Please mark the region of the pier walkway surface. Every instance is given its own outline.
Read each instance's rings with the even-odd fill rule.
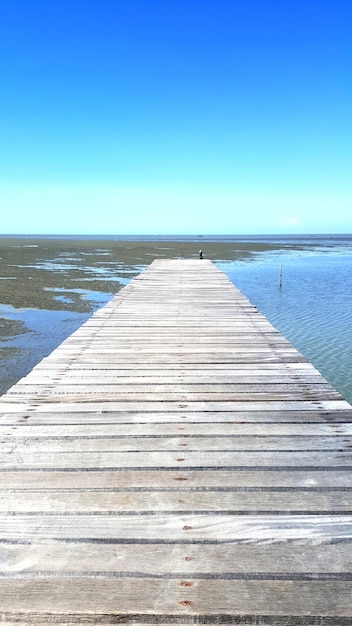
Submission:
[[[0,399],[1,420],[0,473],[0,624],[177,624],[346,625],[352,625],[352,408],[209,260],[157,260],[119,293]]]

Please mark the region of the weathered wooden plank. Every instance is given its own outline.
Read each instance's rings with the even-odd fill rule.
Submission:
[[[227,428],[236,427],[242,427],[234,434],[247,433],[246,427],[253,428],[255,424],[264,429],[264,434],[268,432],[268,427],[273,428],[273,432],[282,425],[290,426],[295,429],[292,434],[299,433],[301,427],[308,426],[319,429],[322,424],[328,427],[330,433],[350,435],[351,430],[352,410],[322,411],[318,410],[286,411],[224,411],[192,411],[179,409],[174,411],[117,411],[105,409],[104,411],[89,411],[89,404],[81,405],[81,411],[63,411],[60,403],[60,410],[52,410],[48,412],[39,409],[37,405],[28,407],[26,411],[15,413],[4,413],[0,421],[7,435],[13,434],[25,425],[28,433],[41,425],[52,428],[56,426],[84,427],[99,426],[103,429],[108,427],[112,428],[122,427],[135,428],[138,434],[138,428],[151,429],[170,425],[170,429],[194,428],[188,432],[198,432],[197,429],[206,428],[205,433],[212,432],[213,426],[218,433],[223,427],[226,434]]]
[[[284,452],[321,452],[344,451],[352,453],[352,428],[348,439],[343,435],[335,435],[330,432],[328,436],[317,436],[317,432],[310,436],[286,436],[281,434],[276,436],[226,435],[201,436],[189,435],[184,431],[180,431],[175,435],[170,434],[138,436],[133,434],[134,428],[130,426],[130,435],[112,437],[98,433],[94,436],[69,437],[57,436],[34,438],[19,437],[16,429],[16,436],[9,436],[6,443],[2,444],[2,450],[7,453],[20,455],[23,460],[25,454],[31,454],[38,455],[42,452],[48,453],[121,452],[183,452],[197,451],[202,453],[215,452],[253,452],[258,451],[267,452],[271,451]]]
[[[76,375],[76,371],[83,372],[88,376],[94,377],[96,372],[115,371],[117,376],[122,375],[129,375],[127,370],[133,370],[134,373],[141,371],[150,376],[156,376],[165,375],[165,371],[177,373],[181,374],[185,372],[189,375],[208,375],[214,373],[223,375],[240,373],[244,376],[249,376],[253,373],[263,375],[273,375],[281,373],[284,375],[288,373],[292,375],[299,376],[306,374],[322,376],[309,362],[305,361],[298,363],[287,363],[283,364],[279,362],[270,364],[262,363],[255,363],[246,365],[245,367],[241,364],[228,364],[224,363],[212,364],[203,363],[201,366],[196,367],[191,364],[170,364],[164,367],[159,368],[140,365],[139,367],[135,364],[126,364],[122,368],[108,361],[103,364],[96,364],[82,363],[81,359],[72,362],[58,371],[54,358],[47,357],[36,366],[25,378],[35,376],[37,372],[45,378],[54,374],[69,374]]]
[[[253,331],[253,328],[241,326],[232,327],[231,331],[215,332],[211,327],[207,328],[202,327],[193,332],[190,326],[184,328],[179,326],[167,332],[160,333],[157,327],[150,327],[143,335],[133,330],[133,339],[131,336],[131,328],[126,326],[126,331],[123,333],[119,327],[111,328],[105,335],[99,332],[99,336],[95,342],[96,347],[104,349],[108,340],[110,345],[117,346],[123,341],[124,345],[133,347],[137,345],[143,347],[150,346],[151,339],[160,342],[165,342],[172,347],[179,347],[181,343],[192,342],[202,345],[225,347],[229,340],[233,346],[245,346],[252,342],[257,342],[258,336],[258,332]],[[261,336],[263,336],[263,345],[275,345],[285,347],[290,347],[288,340],[284,339],[275,329],[263,326],[261,330]],[[73,338],[62,346],[67,351],[82,345],[88,345],[95,336],[96,328],[94,331],[87,333],[83,336]],[[115,334],[111,337],[111,329]]]
[[[294,399],[297,394],[306,398],[317,393],[320,398],[333,397],[340,398],[342,397],[323,381],[316,383],[307,383],[305,380],[301,382],[289,383],[282,381],[278,383],[270,382],[259,384],[251,382],[243,383],[205,383],[201,384],[176,382],[171,384],[162,381],[151,384],[140,383],[135,384],[131,382],[125,383],[114,382],[109,384],[94,382],[91,393],[96,394],[108,393],[112,396],[119,394],[123,397],[131,395],[137,396],[141,394],[152,398],[159,395],[167,399],[178,394],[190,394],[203,398],[223,396],[231,396],[235,399],[244,396],[249,396],[253,398],[260,395],[265,395],[269,396],[284,395]],[[82,382],[74,385],[69,382],[65,384],[55,384],[55,390],[51,387],[44,391],[54,396],[60,394],[87,394],[87,384]],[[25,394],[43,394],[43,385],[17,384],[8,395]]]
[[[2,580],[0,584],[0,602],[4,613],[8,616],[35,611],[52,615],[62,622],[63,614],[73,614],[78,616],[93,612],[102,617],[117,616],[121,619],[128,614],[134,621],[140,617],[145,623],[147,616],[151,620],[155,614],[167,617],[190,615],[208,616],[216,621],[230,615],[233,620],[244,618],[246,614],[287,619],[280,623],[286,625],[288,616],[305,616],[308,620],[320,615],[326,616],[346,617],[350,613],[351,581],[309,581],[274,580],[265,581],[249,580],[245,581],[229,580],[201,580],[189,589],[184,587],[179,580],[136,578],[131,582],[130,578],[111,579],[99,577],[79,579],[56,576],[52,579],[38,577],[32,581],[25,578]],[[339,621],[329,623],[339,626]],[[14,603],[18,610],[14,612]],[[131,594],[132,582],[134,590]]]
[[[68,400],[61,397],[55,403],[51,396],[40,398],[40,403],[35,396],[32,401],[26,397],[22,402],[20,397],[11,396],[7,393],[1,400],[3,407],[3,414],[35,411],[36,415],[46,412],[54,413],[93,413],[132,412],[161,413],[208,412],[230,412],[235,420],[239,413],[243,415],[248,412],[258,412],[258,416],[261,412],[297,412],[324,411],[327,415],[331,412],[345,414],[350,414],[351,407],[346,401],[338,399],[329,400],[323,399],[305,400],[305,399],[266,401],[213,401],[209,400],[197,401],[188,401],[181,399],[177,401],[150,401],[146,400],[134,401],[116,401],[106,398],[100,401],[94,400],[88,395],[86,399],[81,397],[74,400],[71,395]]]
[[[36,540],[40,539],[90,541],[108,541],[119,543],[130,541],[144,543],[189,543],[200,542],[229,543],[282,543],[287,542],[330,543],[346,541],[352,542],[352,515],[277,515],[273,514],[241,515],[228,514],[222,515],[209,511],[203,514],[176,513],[168,515],[164,513],[111,515],[89,513],[64,515],[55,513],[40,516],[24,514],[10,515],[0,513],[0,532],[3,541],[15,540],[19,542]]]
[[[87,468],[77,469],[75,471],[35,469],[15,468],[11,470],[0,470],[0,486],[1,490],[58,489],[154,489],[161,491],[168,489],[233,489],[241,489],[255,493],[267,489],[284,491],[301,490],[305,489],[311,492],[315,490],[330,490],[338,492],[352,487],[352,473],[349,467],[345,469],[337,468],[318,468],[300,469],[294,468],[282,469],[278,468],[252,469],[241,468],[237,469],[222,468],[204,469],[171,469],[161,468],[156,471],[152,469],[135,470],[115,467],[111,469],[105,468],[92,470]]]
[[[236,437],[241,445],[243,438],[264,437],[270,441],[268,429],[272,437],[283,438],[281,443],[287,443],[287,437],[293,437],[297,445],[303,445],[306,440],[310,442],[309,448],[313,448],[312,441],[323,444],[325,440],[329,447],[339,442],[343,444],[352,444],[352,424],[330,422],[320,423],[316,421],[298,422],[270,422],[269,415],[266,422],[248,421],[239,421],[197,422],[191,421],[185,417],[182,423],[169,421],[165,423],[157,421],[158,416],[154,415],[154,421],[139,422],[139,416],[125,416],[123,424],[113,419],[107,420],[95,415],[95,422],[91,423],[82,416],[79,423],[75,417],[73,424],[66,420],[51,421],[50,416],[45,415],[42,421],[22,420],[10,424],[6,432],[9,441],[15,438],[22,438],[26,439],[37,438],[46,440],[50,438],[92,438],[123,437],[168,437],[176,435],[211,437],[221,436],[223,438]]]
[[[185,450],[152,452],[148,451],[138,452],[107,452],[94,450],[87,452],[60,452],[37,450],[34,457],[30,449],[10,447],[0,450],[0,468],[14,469],[20,464],[22,468],[72,469],[93,468],[173,468],[178,469],[182,466],[192,468],[203,467],[207,468],[218,467],[248,468],[252,467],[256,468],[277,467],[282,469],[287,468],[320,468],[324,467],[339,468],[352,468],[352,449],[323,452],[289,451],[275,451],[269,450],[248,452],[240,451],[189,451]]]
[[[61,402],[65,400],[87,402],[91,400],[95,402],[103,401],[107,398],[114,402],[135,401],[147,397],[150,402],[175,402],[180,401],[207,402],[242,402],[246,400],[257,401],[301,401],[302,396],[306,400],[341,400],[341,395],[329,386],[319,385],[308,386],[296,385],[287,389],[284,385],[273,388],[269,385],[256,390],[244,385],[243,390],[231,389],[220,391],[202,390],[180,385],[170,386],[170,390],[163,391],[162,386],[154,388],[146,385],[145,389],[126,385],[120,388],[116,385],[106,386],[102,385],[90,388],[85,385],[65,388],[64,386],[44,389],[25,385],[7,394],[18,401],[25,402],[28,397],[38,400],[49,397],[51,402]]]
[[[163,358],[168,359],[177,357],[202,358],[206,360],[211,357],[224,359],[239,358],[246,360],[247,355],[257,359],[257,361],[266,356],[270,356],[278,360],[287,356],[293,356],[302,360],[304,359],[294,348],[289,345],[282,345],[281,342],[276,346],[266,345],[264,341],[260,346],[243,344],[241,348],[235,351],[226,341],[223,347],[216,346],[197,346],[193,344],[173,346],[156,345],[151,349],[150,345],[137,346],[137,345],[122,347],[120,343],[115,347],[109,342],[108,346],[91,345],[87,342],[83,357],[83,361],[88,358],[94,357],[99,360],[103,358],[111,360],[109,355],[113,355],[118,362],[125,357],[132,363],[137,356],[147,361],[151,359]],[[65,357],[76,354],[77,348],[74,346],[66,347],[62,344],[59,357]],[[277,348],[273,353],[273,347]]]
[[[66,513],[71,515],[75,513],[110,513],[114,514],[156,512],[190,512],[238,514],[268,513],[273,514],[304,514],[315,513],[332,515],[346,513],[352,516],[352,489],[344,492],[314,492],[298,490],[294,492],[256,492],[234,491],[214,491],[208,490],[189,491],[181,488],[177,491],[122,491],[114,490],[104,491],[80,490],[68,492],[64,490],[49,491],[44,489],[16,491],[0,491],[0,513],[32,513],[54,514]]]
[[[217,374],[211,373],[202,375],[193,373],[172,372],[166,373],[161,371],[153,377],[147,369],[142,372],[135,372],[131,375],[127,375],[125,370],[105,370],[98,371],[82,370],[75,373],[69,372],[59,373],[55,370],[53,374],[42,375],[38,371],[34,375],[28,376],[21,381],[21,387],[25,385],[43,385],[43,381],[54,382],[57,387],[69,385],[73,387],[89,381],[97,385],[152,385],[163,384],[174,385],[178,384],[207,385],[220,385],[224,386],[228,384],[252,385],[277,384],[326,384],[325,380],[318,374],[301,376],[301,382],[297,383],[297,375],[283,372],[276,372],[270,371],[264,374],[251,373],[251,375],[241,372],[234,374],[221,373]]]
[[[162,544],[158,545],[134,543],[116,544],[91,543],[88,550],[86,543],[71,543],[69,549],[64,542],[43,542],[22,545],[10,544],[1,545],[1,561],[0,570],[2,575],[15,572],[51,574],[60,572],[96,575],[100,573],[125,575],[137,572],[141,575],[149,575],[152,571],[155,577],[167,575],[170,577],[193,580],[201,577],[234,576],[238,578],[283,575],[287,578],[293,577],[318,578],[323,576],[344,575],[350,573],[352,565],[352,543],[345,543],[340,545],[322,544],[307,544],[302,551],[302,545],[293,543],[277,544],[197,544]],[[170,570],[171,562],[176,569]],[[253,568],[254,562],[256,566],[255,572]]]

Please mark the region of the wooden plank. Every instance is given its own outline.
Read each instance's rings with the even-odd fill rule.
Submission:
[[[292,579],[296,576],[321,578],[325,575],[345,575],[350,572],[352,565],[352,546],[349,542],[337,546],[329,544],[306,545],[303,552],[301,544],[287,543],[281,545],[249,543],[219,545],[213,544],[162,544],[158,545],[134,543],[117,544],[91,543],[88,551],[86,543],[71,543],[69,551],[65,543],[42,542],[22,545],[14,544],[5,544],[2,548],[2,575],[12,573],[20,568],[23,575],[30,572],[51,574],[60,572],[86,574],[101,572],[123,575],[136,573],[150,575],[151,570],[157,576],[168,576],[183,579],[197,580],[201,575],[210,577],[223,576],[246,577],[284,575]],[[170,571],[170,562],[174,563],[175,570]],[[255,562],[256,569],[252,570]]]
[[[112,437],[108,435],[101,435],[64,437],[59,435],[39,438],[31,437],[19,437],[16,430],[16,436],[9,436],[6,443],[1,447],[4,452],[18,454],[24,460],[23,454],[58,453],[78,453],[93,452],[106,453],[115,452],[119,453],[132,452],[177,452],[181,450],[188,453],[196,451],[202,453],[215,452],[253,452],[257,451],[268,452],[321,452],[344,451],[352,453],[352,431],[348,439],[342,435],[319,436],[314,435],[308,436],[286,436],[282,435],[272,436],[231,435],[196,436],[180,431],[175,435],[168,434],[137,436],[132,434],[134,429],[131,425],[129,435]]]
[[[252,398],[261,395],[269,395],[274,398],[278,393],[293,398],[304,393],[306,398],[316,393],[321,397],[331,397],[342,398],[339,394],[332,389],[330,385],[321,381],[312,384],[305,381],[293,383],[282,382],[278,383],[270,382],[259,384],[251,382],[241,383],[204,383],[200,384],[179,382],[171,383],[162,381],[153,384],[137,383],[120,383],[116,382],[108,384],[94,381],[94,386],[92,393],[115,395],[119,394],[123,397],[131,395],[136,396],[141,394],[149,397],[160,396],[167,399],[178,394],[188,394],[202,398],[228,396],[235,400],[247,394]],[[60,394],[87,394],[87,384],[81,380],[80,384],[55,384],[55,391],[51,387],[47,390],[51,395]],[[42,385],[25,385],[19,384],[8,394],[38,394],[43,393]]]
[[[65,421],[61,424],[57,421],[45,423],[45,421],[27,422],[28,420],[10,423],[6,429],[7,441],[18,439],[25,439],[30,446],[30,439],[47,440],[54,438],[69,439],[99,438],[136,437],[159,437],[177,434],[206,436],[239,437],[265,437],[270,422],[262,423],[248,422],[238,423],[234,422],[198,423],[186,421],[180,425],[180,421],[176,422],[136,422],[125,420],[124,424],[112,420],[99,422],[98,415],[95,422],[85,421]],[[332,435],[334,423],[325,424],[315,423],[272,423],[271,433],[275,437],[292,435],[298,438],[311,436],[320,437]],[[351,436],[351,424],[339,424],[336,436],[346,436],[343,443],[350,443],[347,438]]]
[[[298,430],[302,425],[329,425],[329,433],[350,434],[351,430],[352,414],[351,410],[337,410],[323,411],[316,407],[309,410],[265,410],[259,411],[233,410],[216,412],[215,410],[202,411],[183,409],[164,411],[109,410],[108,405],[99,411],[90,411],[90,404],[81,405],[81,410],[74,411],[71,404],[71,409],[65,411],[61,405],[51,406],[49,412],[37,404],[27,407],[26,411],[4,413],[1,422],[8,435],[15,432],[24,425],[28,428],[28,433],[32,427],[64,425],[77,426],[91,425],[112,428],[116,426],[135,425],[136,429],[141,425],[151,428],[163,425],[175,429],[179,427],[194,427],[194,433],[198,432],[196,428],[225,428],[224,432],[233,425],[243,427],[242,433],[246,434],[246,424],[253,429],[253,424],[272,425],[274,429],[280,424],[297,425]],[[268,426],[265,426],[265,432],[268,432]]]
[[[136,422],[143,418],[135,415],[129,420],[127,415],[124,423],[113,420],[100,419],[96,415],[94,424],[81,417],[81,423],[77,423],[77,417],[74,424],[66,420],[51,421],[44,419],[40,422],[24,420],[10,425],[6,433],[8,441],[21,438],[28,440],[32,438],[43,439],[49,443],[49,438],[95,438],[98,443],[99,438],[118,437],[169,437],[176,434],[188,436],[211,437],[210,441],[214,441],[214,437],[220,435],[228,441],[230,437],[236,437],[235,441],[244,443],[243,438],[266,437],[266,443],[270,440],[268,429],[271,436],[279,438],[278,442],[287,443],[287,437],[293,437],[297,445],[304,445],[304,440],[309,442],[308,448],[323,444],[325,440],[330,448],[334,443],[352,444],[352,423],[320,423],[316,421],[302,422],[274,422],[269,419],[265,422],[243,421],[195,422],[185,418],[181,426],[180,421],[163,423],[157,420],[157,415],[153,415],[155,420],[146,422]]]
[[[252,469],[211,468],[173,469],[137,469],[105,468],[90,470],[84,468],[73,471],[33,468],[28,471],[23,467],[10,470],[0,470],[0,488],[6,491],[10,490],[45,489],[53,490],[68,489],[116,489],[155,489],[161,492],[166,489],[200,489],[204,491],[211,489],[234,489],[249,491],[253,494],[253,501],[255,502],[255,493],[268,489],[272,491],[278,490],[282,492],[298,489],[310,492],[325,490],[335,491],[338,499],[340,492],[352,488],[352,473],[349,468],[316,468],[302,469],[292,468],[282,469],[278,468]]]
[[[173,620],[182,616],[203,617],[209,623],[229,622],[229,617],[235,624],[248,623],[247,614],[261,621],[266,617],[274,619],[273,624],[286,625],[289,617],[306,618],[306,624],[317,624],[316,616],[323,616],[319,624],[342,625],[347,626],[349,621],[337,621],[350,615],[352,583],[348,581],[315,581],[269,580],[201,580],[186,589],[180,580],[137,578],[123,578],[95,577],[71,578],[57,575],[51,579],[47,577],[4,579],[0,582],[0,601],[4,617],[17,616],[27,619],[29,612],[42,614],[53,623],[62,623],[63,616],[72,614],[79,620],[88,614],[95,613],[95,623],[104,623],[103,619],[119,616],[120,620],[126,615],[128,620],[155,623],[155,615]],[[330,618],[329,622],[323,620],[325,616]]]
[[[153,468],[157,469],[162,467],[178,469],[182,466],[190,468],[203,467],[207,468],[218,467],[221,458],[221,467],[240,468],[270,468],[275,467],[283,469],[288,468],[320,468],[324,467],[335,468],[346,468],[351,467],[352,459],[352,450],[322,452],[259,451],[248,452],[238,451],[229,452],[225,451],[192,451],[156,452],[144,451],[140,453],[132,452],[100,452],[95,450],[87,452],[55,452],[38,450],[33,457],[33,451],[26,449],[15,449],[10,448],[0,451],[0,468],[5,469],[15,469],[20,464],[25,469],[35,468],[60,469],[80,469],[84,467],[88,469],[110,468]]]
[[[10,396],[8,392],[1,399],[4,409],[4,415],[11,413],[34,413],[38,415],[49,412],[53,414],[68,413],[110,413],[116,412],[123,413],[178,413],[177,420],[186,412],[198,413],[203,412],[224,412],[231,413],[232,419],[237,419],[240,415],[244,415],[248,412],[257,412],[259,417],[262,412],[277,412],[282,413],[299,412],[323,411],[328,415],[332,412],[337,415],[341,411],[342,415],[350,414],[351,408],[347,401],[336,399],[316,399],[308,400],[302,399],[286,400],[278,399],[274,401],[239,401],[225,401],[197,400],[191,401],[180,399],[176,401],[158,401],[145,399],[141,400],[119,401],[99,398],[83,397],[71,398],[58,397],[55,403],[51,395],[41,397],[25,398],[21,401],[21,396]]]
[[[37,400],[49,397],[51,402],[59,402],[66,398],[75,401],[87,402],[91,399],[103,401],[107,397],[116,402],[125,402],[148,398],[149,402],[176,402],[180,400],[190,402],[199,402],[203,401],[216,402],[236,401],[241,402],[247,400],[260,402],[268,400],[272,402],[283,400],[300,401],[303,395],[306,400],[340,400],[341,396],[327,385],[299,386],[301,385],[284,386],[264,385],[256,389],[248,385],[244,385],[243,389],[213,390],[210,386],[203,391],[199,387],[194,389],[180,385],[171,386],[164,391],[161,387],[153,388],[153,385],[136,387],[126,385],[120,389],[117,385],[108,386],[100,385],[90,389],[86,385],[65,388],[64,386],[44,389],[36,387],[20,386],[14,391],[8,392],[8,396],[25,402],[28,396]]]
[[[110,513],[118,515],[124,513],[168,512],[199,513],[213,512],[226,514],[259,513],[281,514],[285,515],[289,513],[305,515],[310,513],[332,515],[346,513],[352,517],[352,489],[337,493],[328,491],[311,492],[299,490],[287,492],[270,492],[220,491],[203,490],[191,491],[184,489],[164,492],[146,490],[142,492],[135,491],[111,490],[104,491],[78,490],[69,492],[56,489],[54,493],[45,489],[0,492],[0,513],[28,514],[39,513],[47,514],[60,513],[74,514],[89,513]]]
[[[281,373],[284,375],[288,374],[295,375],[314,374],[320,376],[319,372],[309,363],[305,361],[298,363],[290,364],[292,363],[283,364],[279,362],[270,364],[262,363],[248,364],[244,368],[242,364],[211,364],[203,363],[200,367],[195,367],[191,364],[169,364],[167,367],[150,369],[149,366],[143,366],[137,367],[136,364],[127,364],[122,368],[107,361],[104,365],[100,364],[94,365],[87,363],[78,362],[74,361],[62,369],[58,370],[54,358],[50,359],[47,357],[36,366],[21,382],[25,380],[29,377],[34,377],[37,373],[45,378],[49,376],[65,374],[66,375],[76,375],[76,371],[83,372],[85,375],[94,377],[95,372],[114,371],[117,376],[122,375],[126,376],[129,369],[135,372],[143,371],[146,375],[155,376],[164,375],[166,369],[177,374],[181,374],[187,371],[187,375],[208,375],[214,373],[223,375],[241,373],[245,376],[249,376],[253,373],[263,375],[266,373],[269,375]]]
[[[352,542],[352,515],[281,515],[269,514],[247,515],[221,515],[216,513],[194,514],[181,513],[168,515],[162,511],[157,514],[151,513],[142,515],[139,511],[134,514],[106,515],[102,512],[98,514],[90,513],[64,515],[55,513],[37,516],[26,514],[8,515],[0,513],[0,532],[3,541],[14,541],[18,542],[48,539],[66,541],[109,541],[113,543],[136,542],[143,543],[213,543],[217,544],[262,543],[282,544],[286,542],[328,543],[334,543],[337,536],[340,542]]]
[[[273,384],[298,383],[294,375],[276,374],[270,372],[265,375],[254,375],[245,377],[243,373],[236,375],[215,375],[201,376],[176,374],[149,376],[146,369],[145,374],[141,373],[133,376],[126,376],[124,372],[119,373],[115,371],[88,372],[87,376],[85,370],[76,375],[68,374],[61,375],[59,380],[55,380],[55,375],[45,377],[46,382],[53,381],[57,388],[69,386],[75,387],[93,379],[95,385],[104,385],[108,386],[127,385],[135,386],[144,385],[155,385],[162,384],[166,385],[189,384],[199,385],[234,384],[255,384],[265,385],[266,383]],[[29,385],[35,387],[35,385],[43,385],[43,379],[38,373],[36,377],[28,378],[28,377],[21,382],[21,386]],[[324,384],[324,380],[318,375],[306,376],[302,380],[300,384]]]

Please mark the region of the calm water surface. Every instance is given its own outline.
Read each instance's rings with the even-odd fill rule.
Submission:
[[[6,298],[6,304],[0,304],[0,331],[2,326],[0,345],[0,393],[5,391],[85,321],[93,311],[104,304],[117,291],[156,257],[187,258],[202,248],[205,256],[211,259],[288,340],[317,367],[328,380],[348,401],[352,403],[352,236],[250,237],[196,237],[128,237],[115,239],[127,246],[116,261],[107,244],[107,250],[99,248],[99,261],[92,268],[92,253],[61,252],[58,259],[48,257],[34,263],[27,258],[20,270],[7,261],[7,273],[0,276],[3,280],[3,294],[7,294],[6,285],[15,280],[24,280],[21,271],[41,270],[43,307],[48,306],[45,294],[51,293],[50,309],[31,306],[22,308],[11,306],[11,298]],[[94,249],[95,241],[113,242],[114,237],[84,238]],[[36,247],[27,238],[19,245]],[[282,265],[282,287],[279,286],[280,265]],[[60,283],[62,276],[69,277],[71,282]],[[139,249],[141,242],[147,242],[145,249]],[[65,237],[66,243],[78,239]]]
[[[352,255],[339,251],[319,252],[294,252],[277,254],[267,253],[249,262],[223,263],[217,264],[231,280],[269,320],[329,381],[345,398],[352,402]],[[279,286],[280,263],[282,266],[282,287]]]

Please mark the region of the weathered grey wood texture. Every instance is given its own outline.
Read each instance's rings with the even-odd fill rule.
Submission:
[[[329,386],[319,373],[285,340],[212,263],[206,260],[155,261],[29,374],[1,398],[0,497],[0,622],[9,624],[220,623],[275,625],[352,625],[352,408]]]

